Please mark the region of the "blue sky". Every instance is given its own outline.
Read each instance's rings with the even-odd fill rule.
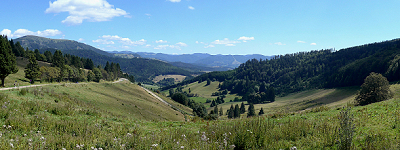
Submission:
[[[2,0],[0,32],[14,39],[26,35],[35,35],[59,39],[63,38],[82,42],[107,51],[118,51],[151,52],[173,54],[207,53],[214,54],[253,54],[274,55],[332,48],[338,49],[370,43],[400,38],[400,1],[396,0],[376,1],[365,0],[361,1],[323,0],[308,1],[288,0],[136,0],[92,0],[88,1],[76,0]]]

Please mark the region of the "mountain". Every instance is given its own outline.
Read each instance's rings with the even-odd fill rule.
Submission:
[[[138,53],[130,52],[112,52],[110,53],[121,54],[136,54],[141,56],[139,57],[147,58],[151,58],[161,60],[168,62],[181,62],[180,65],[184,65],[182,63],[190,64],[195,66],[204,67],[199,70],[208,71],[224,71],[233,69],[237,67],[248,60],[253,59],[269,59],[273,57],[274,56],[266,56],[258,54],[246,55],[213,55],[205,53],[183,54],[179,55],[175,55],[159,53],[137,52]],[[178,63],[174,63],[172,64],[176,64]]]
[[[366,76],[373,72],[383,74],[390,81],[396,81],[400,80],[400,39],[367,44],[343,49],[336,51],[329,49],[276,56],[269,60],[267,59],[263,60],[253,59],[247,61],[234,70],[221,72],[213,72],[201,75],[189,80],[164,89],[199,81],[204,81],[208,79],[223,82],[220,86],[220,90],[227,90],[231,93],[236,93],[245,97],[250,94],[260,92],[268,86],[275,88],[275,93],[279,95],[284,95],[295,92],[318,88],[332,88],[348,86],[358,86],[362,84]]]
[[[112,57],[113,55],[109,53],[83,43],[71,40],[61,39],[53,39],[42,37],[30,35],[29,35],[14,39],[14,43],[19,42],[23,48],[27,48],[31,50],[38,49],[47,49],[49,48],[61,50],[61,51],[66,50],[90,50],[100,54]]]
[[[52,39],[34,36],[26,36],[19,38],[13,40],[16,42],[20,42],[25,49],[27,47],[32,50],[35,49],[39,49],[39,52],[43,53],[47,51],[54,53],[56,49],[60,50],[65,54],[69,54],[85,58],[90,58],[95,65],[100,65],[105,66],[106,62],[110,62],[119,63],[122,71],[129,74],[134,75],[136,81],[141,82],[148,83],[152,83],[152,78],[159,75],[182,75],[191,77],[192,74],[197,74],[190,71],[177,67],[165,62],[153,59],[135,57],[130,59],[124,58],[113,57],[113,54],[97,49],[89,45],[75,41],[62,39],[63,40],[56,39]]]

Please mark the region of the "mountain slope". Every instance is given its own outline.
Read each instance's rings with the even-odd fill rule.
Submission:
[[[192,72],[179,68],[167,63],[158,60],[142,58],[138,58],[136,57],[131,59],[123,58],[113,57],[113,54],[106,52],[85,44],[70,40],[66,40],[52,39],[34,36],[23,36],[25,37],[18,38],[13,41],[17,42],[21,42],[21,45],[25,48],[27,47],[32,50],[38,48],[39,52],[43,53],[47,51],[54,53],[56,49],[60,50],[65,54],[69,54],[85,58],[91,58],[95,65],[105,66],[107,61],[117,63],[119,63],[122,71],[135,76],[136,81],[140,82],[151,83],[152,78],[158,75],[169,75],[174,74],[187,76],[191,76]]]
[[[269,86],[273,86],[277,95],[285,95],[291,93],[309,89],[322,88],[331,88],[349,86],[358,86],[362,84],[365,77],[371,72],[381,73],[387,77],[389,81],[393,81],[400,80],[400,71],[399,67],[400,61],[400,39],[362,45],[339,50],[340,51],[324,50],[306,52],[302,52],[277,56],[270,60],[261,60],[253,59],[242,64],[237,68],[231,71],[225,72],[213,72],[202,75],[180,84],[182,85],[198,81],[204,81],[208,79],[215,79],[221,82],[220,90],[228,90],[232,93],[236,93],[245,97],[246,95],[259,92],[260,87]]]
[[[91,50],[97,53],[108,56],[112,57],[113,55],[101,50],[86,44],[71,40],[59,39],[53,39],[36,36],[31,35],[27,35],[16,39],[14,39],[14,43],[19,42],[23,48],[27,48],[31,50],[38,49],[47,49],[49,48],[61,50],[83,50],[83,49],[87,50]]]

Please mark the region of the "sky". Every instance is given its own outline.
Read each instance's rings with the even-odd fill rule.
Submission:
[[[0,33],[13,39],[27,35],[33,35],[57,39],[66,39],[78,41],[106,51],[124,51],[175,54],[207,53],[212,54],[242,54],[282,55],[292,53],[333,48],[337,50],[344,48],[394,39],[400,37],[400,0],[387,0],[383,1],[371,0],[356,1],[352,0],[247,0],[84,0],[1,0],[0,21]]]

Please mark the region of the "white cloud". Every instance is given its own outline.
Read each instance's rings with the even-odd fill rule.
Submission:
[[[79,38],[78,41],[82,42],[85,41],[83,38]]]
[[[216,47],[214,45],[208,45],[203,48],[207,48]]]
[[[161,40],[157,40],[154,42],[159,43],[167,43],[167,41]]]
[[[287,45],[285,44],[280,42],[277,42],[273,44],[280,45]]]
[[[100,37],[103,39],[98,39],[98,40],[103,41],[109,41],[113,42],[113,40],[119,41],[121,43],[125,45],[135,45],[133,46],[141,45],[145,45],[147,41],[143,39],[142,39],[138,41],[133,41],[128,38],[124,38],[120,37],[117,35],[104,35]],[[97,41],[97,40],[93,40],[93,42],[96,41]],[[107,42],[102,42],[105,43],[109,43]]]
[[[199,44],[199,42],[197,41],[194,43]]]
[[[316,43],[312,43],[309,45],[318,45]]]
[[[180,42],[175,44],[178,46],[186,47],[188,45],[186,43]]]
[[[165,49],[171,45],[159,45],[155,47],[153,48],[155,49]]]
[[[11,38],[12,37],[12,33],[11,30],[7,29],[3,29],[0,33],[2,35],[6,35],[6,36]]]
[[[297,43],[307,43],[304,41],[297,41]]]
[[[130,49],[130,47],[128,46],[120,46],[121,48],[126,49]]]
[[[191,6],[188,6],[189,9],[194,10],[195,8]]]
[[[254,37],[247,37],[243,36],[238,39],[239,40],[245,42],[249,41],[250,40],[254,40]]]
[[[151,46],[152,45],[148,44],[143,47],[147,48],[150,48]]]
[[[174,2],[180,2],[182,0],[169,0],[167,1]]]
[[[145,15],[147,16],[151,16],[151,14],[146,13]]]
[[[0,33],[0,34],[5,35],[6,35],[10,38],[16,38],[21,37],[27,35],[32,35],[45,37],[54,36],[62,34],[62,32],[56,29],[47,29],[43,31],[35,31],[37,32],[30,31],[26,29],[17,29],[13,34],[11,30],[7,29],[3,29]]]
[[[105,0],[57,0],[53,2],[49,2],[50,7],[46,9],[45,13],[55,13],[68,12],[69,16],[61,22],[67,24],[76,25],[80,24],[85,20],[92,21],[90,22],[95,22],[108,21],[115,17],[121,16],[130,17],[127,12],[119,8],[114,8],[114,6],[110,4]]]
[[[227,46],[236,46],[233,44],[237,43],[241,43],[238,41],[231,41],[227,38],[224,38],[224,40],[216,40],[213,42],[211,43],[214,44],[219,44]]]
[[[98,39],[97,40],[93,40],[91,41],[95,43],[106,44],[116,44],[112,41],[110,41],[103,39]]]

